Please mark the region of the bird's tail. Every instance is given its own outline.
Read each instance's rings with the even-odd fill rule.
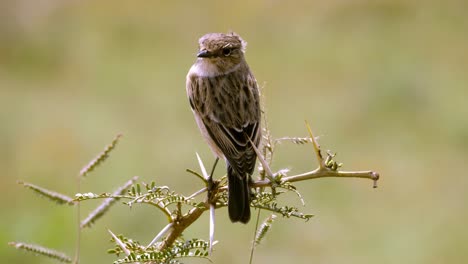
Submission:
[[[249,175],[239,175],[232,167],[228,165],[227,175],[228,179],[228,208],[230,220],[233,222],[238,222],[247,223],[250,219],[250,200]]]

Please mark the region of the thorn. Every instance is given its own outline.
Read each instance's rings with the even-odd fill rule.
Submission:
[[[199,165],[201,169],[202,174],[206,181],[207,179],[208,181],[209,175],[207,173],[207,172],[203,163],[198,153],[196,153],[197,158],[199,163]]]
[[[128,257],[131,253],[129,249],[127,249],[125,243],[123,243],[109,228],[108,231],[114,239],[115,241],[124,252]]]
[[[171,222],[163,228],[151,242],[146,246],[146,249],[150,247],[155,244],[158,240],[162,238],[162,237],[167,231],[171,229],[174,224]]]
[[[313,134],[310,126],[308,122],[306,121],[305,121],[308,132],[313,144],[314,150],[317,157],[318,162],[321,169],[324,169],[326,166],[322,156],[320,146]]]
[[[210,217],[209,236],[209,255],[212,255],[213,248],[214,242],[214,238],[215,220],[215,208],[214,204],[210,204]]]

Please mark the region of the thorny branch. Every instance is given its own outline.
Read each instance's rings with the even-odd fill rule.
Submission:
[[[352,178],[362,178],[374,180],[374,188],[376,187],[375,183],[379,178],[379,173],[372,171],[333,171],[329,169],[322,169],[318,168],[316,170],[292,176],[286,177],[281,180],[284,182],[294,182],[329,177]],[[159,246],[160,251],[161,250],[172,245],[173,242],[181,235],[183,231],[200,217],[203,213],[205,211],[209,209],[209,203],[205,202],[205,207],[200,207],[194,208],[186,215],[174,222],[174,224],[169,232],[167,236]],[[251,187],[267,187],[272,185],[272,181],[268,180],[259,180],[251,183]]]
[[[334,155],[328,153],[326,158],[323,157],[320,146],[313,135],[309,125],[306,123],[310,137],[314,147],[314,151],[318,161],[319,165],[317,169],[304,173],[282,178],[278,177],[270,179],[268,177],[262,180],[253,181],[250,187],[274,187],[279,183],[303,181],[329,177],[348,178],[360,178],[373,180],[373,186],[375,189],[380,176],[378,172],[372,171],[340,171],[338,170],[341,164],[336,163],[333,159]],[[191,209],[187,214],[176,219],[171,227],[167,232],[167,236],[159,245],[159,249],[162,250],[171,246],[178,237],[180,237],[184,230],[197,220],[203,213],[205,211],[209,210],[210,206],[208,199],[206,199],[205,206]],[[214,187],[219,189],[212,191],[216,192],[221,192],[226,190],[228,188],[219,186]],[[207,190],[207,188],[203,188],[189,197],[195,196]],[[263,157],[259,155],[262,164],[265,164]],[[264,169],[271,171],[268,167]]]
[[[309,134],[309,138],[283,138],[279,140],[289,140],[297,144],[303,144],[311,142],[313,146],[314,153],[318,162],[318,166],[315,170],[291,176],[286,176],[283,169],[274,174],[269,165],[271,162],[275,146],[278,141],[273,141],[267,130],[264,136],[266,141],[262,152],[251,142],[259,160],[260,165],[259,172],[259,179],[250,183],[250,187],[255,188],[261,192],[266,187],[272,188],[272,196],[264,196],[268,199],[274,199],[277,187],[285,188],[285,186],[290,186],[289,190],[296,192],[302,200],[301,196],[290,183],[328,177],[369,179],[373,181],[373,187],[376,188],[379,177],[379,173],[374,171],[340,171],[339,168],[343,165],[334,160],[335,154],[328,152],[324,155],[316,139],[313,135],[309,125],[306,123]],[[207,185],[184,199],[187,200],[206,192],[208,193],[204,201],[191,209],[185,214],[181,214],[180,203],[178,204],[179,208],[175,213],[169,214],[169,212],[162,210],[169,217],[169,222],[150,243],[146,248],[148,248],[154,245],[158,252],[163,252],[173,247],[186,229],[197,220],[206,211],[210,210],[210,229],[209,254],[211,254],[214,241],[214,210],[227,205],[223,197],[227,189],[226,184],[223,184],[223,178],[214,181],[211,177],[212,173],[209,176],[201,159],[197,153],[197,157],[201,170],[201,174],[191,170],[186,170],[193,174],[203,181]],[[254,201],[251,206],[259,209],[272,210],[277,213],[275,207],[263,206],[262,202],[257,203]],[[124,243],[119,243],[119,240],[113,235],[118,245],[128,257],[129,253]],[[294,211],[286,211],[285,216],[294,215]],[[162,242],[157,242],[163,238]]]

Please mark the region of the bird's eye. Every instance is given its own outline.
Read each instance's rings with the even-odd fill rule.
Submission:
[[[231,48],[223,48],[222,52],[224,56],[229,56],[231,54],[232,50]]]

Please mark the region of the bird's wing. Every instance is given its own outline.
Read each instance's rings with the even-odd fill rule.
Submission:
[[[189,98],[192,107],[200,116],[210,136],[229,162],[231,166],[243,172],[252,173],[255,165],[256,155],[248,138],[258,147],[261,138],[260,125],[260,107],[258,89],[255,79],[251,74],[244,76],[227,75],[212,77],[196,77],[191,79],[192,91]]]

